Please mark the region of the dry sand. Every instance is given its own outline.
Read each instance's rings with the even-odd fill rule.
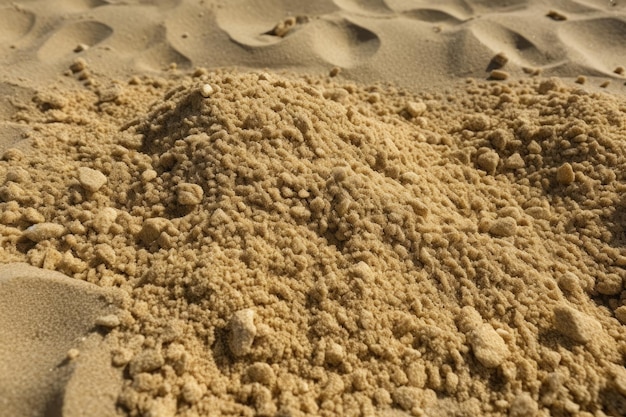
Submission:
[[[36,0],[0,5],[0,298],[0,416],[308,416],[477,416],[617,416],[626,415],[626,269],[626,105],[623,67],[626,63],[626,6],[620,1],[509,1],[505,2],[453,1],[440,5],[411,1],[174,1]]]

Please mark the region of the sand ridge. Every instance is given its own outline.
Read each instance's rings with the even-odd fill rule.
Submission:
[[[621,46],[624,42],[624,6],[621,2],[601,1],[569,1],[549,2],[524,0],[503,3],[452,1],[437,6],[427,2],[379,0],[366,2],[338,1],[295,2],[278,0],[251,4],[247,1],[213,2],[183,0],[154,2],[78,1],[67,0],[53,3],[36,1],[3,6],[1,15],[6,24],[0,25],[0,44],[8,52],[2,55],[2,64],[12,69],[3,75],[7,81],[20,84],[20,77],[33,84],[44,83],[63,71],[76,56],[88,59],[106,75],[119,75],[129,70],[160,71],[173,65],[185,70],[195,66],[268,68],[323,72],[339,66],[348,78],[368,83],[377,82],[383,74],[385,79],[405,88],[444,85],[450,77],[467,76],[485,78],[487,64],[495,54],[503,52],[509,56],[507,71],[520,76],[524,69],[565,77],[598,76],[622,80],[614,70],[625,65]]]

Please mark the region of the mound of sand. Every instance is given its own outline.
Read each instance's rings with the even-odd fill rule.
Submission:
[[[109,349],[102,341],[102,335],[108,327],[102,325],[115,314],[120,295],[112,289],[106,289],[67,277],[57,272],[42,270],[26,264],[10,263],[0,266],[0,367],[0,405],[3,416],[53,415],[76,416],[87,414],[95,416],[109,416],[115,413],[115,403],[121,384],[121,371],[111,366]]]
[[[275,74],[196,71],[195,75],[166,81],[147,77],[71,94],[46,90],[14,116],[32,127],[30,151],[6,150],[0,163],[0,261],[22,261],[128,294],[115,317],[108,317],[112,364],[125,372],[116,403],[121,413],[132,416],[277,415],[566,415],[623,415],[626,411],[625,331],[624,268],[626,128],[624,99],[569,87],[552,78],[504,84],[469,82],[445,93],[416,95],[380,86],[369,87]]]

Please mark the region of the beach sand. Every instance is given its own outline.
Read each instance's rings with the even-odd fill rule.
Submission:
[[[0,416],[569,416],[621,416],[626,414],[626,141],[626,5],[620,1],[464,1],[434,2],[399,0],[271,1],[164,0],[160,1],[36,0],[0,4]]]

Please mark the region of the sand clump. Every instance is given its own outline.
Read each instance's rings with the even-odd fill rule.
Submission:
[[[384,86],[367,87],[277,74],[197,71],[196,76],[161,80],[146,77],[121,86],[115,99],[102,101],[94,89],[62,94],[63,108],[29,103],[15,118],[34,127],[30,152],[6,151],[0,164],[0,260],[23,261],[106,287],[116,287],[128,295],[118,313],[97,319],[112,347],[111,364],[126,371],[116,403],[121,416],[281,415],[301,416],[440,415],[624,415],[626,408],[624,309],[626,150],[623,99],[564,86],[555,79],[490,84],[471,81],[449,92],[416,96]]]

